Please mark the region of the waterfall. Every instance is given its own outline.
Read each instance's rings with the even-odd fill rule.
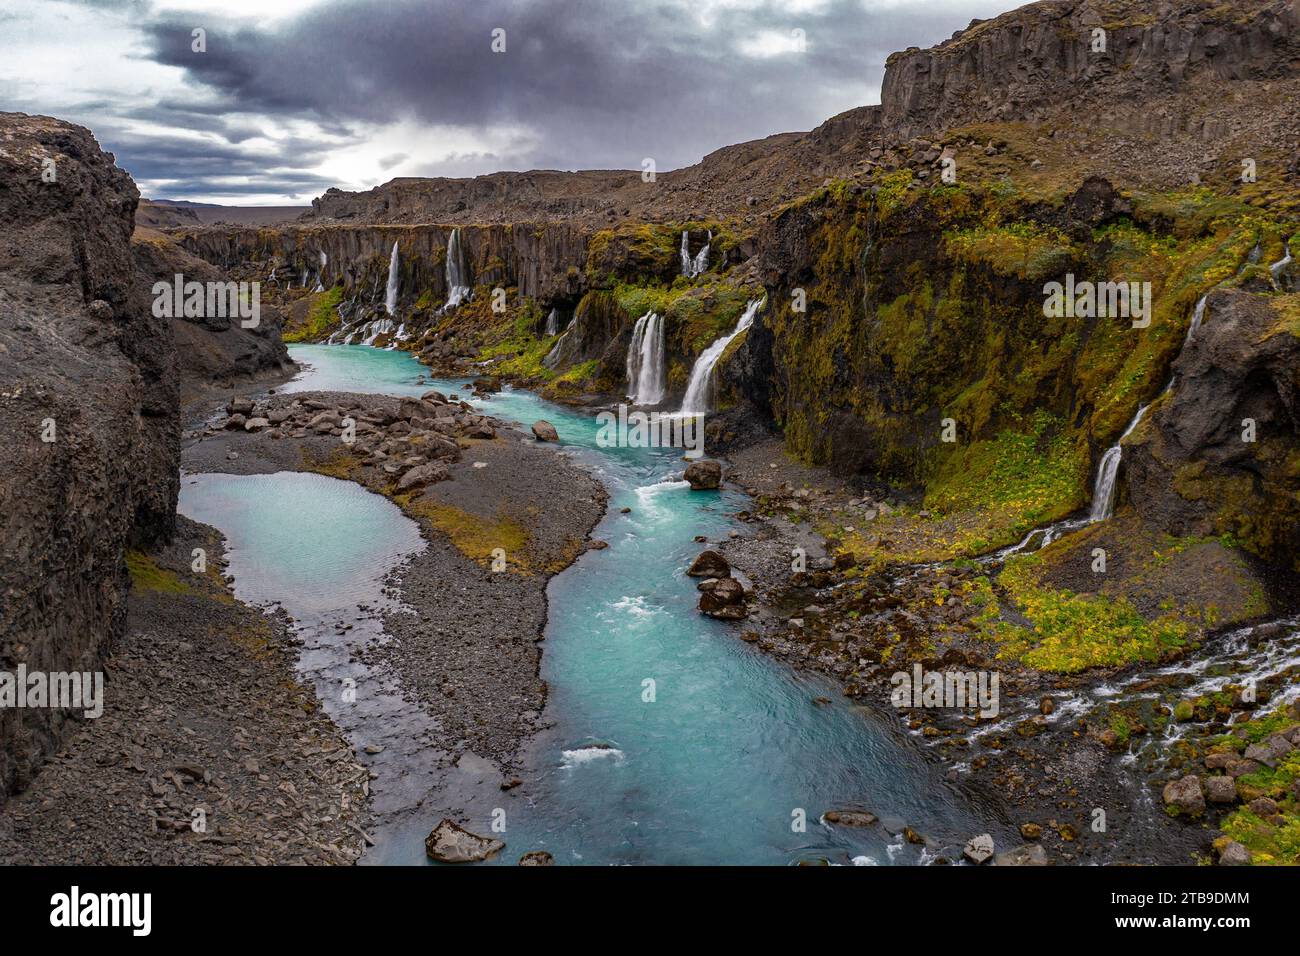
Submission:
[[[694,278],[707,270],[712,236],[711,229],[708,233],[708,240],[698,254],[693,259],[689,252],[689,230],[683,230],[679,255],[681,264],[681,274],[689,278]]]
[[[723,354],[734,339],[750,327],[763,300],[759,298],[749,302],[735,329],[717,340],[701,353],[694,364],[681,410],[683,414],[702,414],[711,411],[716,401],[717,390],[716,367]]]
[[[1196,305],[1193,313],[1192,320],[1185,338],[1184,346],[1192,341],[1193,337],[1203,321],[1208,295],[1207,294],[1199,299]]]
[[[635,324],[627,357],[628,394],[635,405],[654,405],[662,401],[666,374],[663,322],[658,314],[651,311],[640,317]]]
[[[1281,287],[1281,278],[1284,271],[1292,263],[1292,254],[1290,249],[1289,242],[1284,243],[1284,257],[1270,267],[1270,273],[1275,286]]]
[[[392,247],[387,282],[385,300],[385,307],[388,314],[393,316],[396,308],[399,284],[399,250],[397,240]]]
[[[1122,442],[1139,424],[1149,406],[1144,404],[1139,409],[1118,440],[1105,453],[1100,464],[1094,488],[1090,521],[1096,522],[1108,519],[1113,513],[1114,498],[1118,471],[1122,456]]]
[[[559,331],[558,324],[558,310],[553,306],[548,316],[545,327],[545,334],[547,337],[557,335]]]
[[[443,309],[448,310],[458,307],[472,295],[468,280],[468,271],[461,242],[459,228],[453,230],[449,239],[446,254],[446,281],[448,297]]]

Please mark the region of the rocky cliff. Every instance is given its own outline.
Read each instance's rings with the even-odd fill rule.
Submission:
[[[130,242],[138,190],[86,130],[49,118],[0,113],[0,413],[0,439],[6,450],[0,474],[0,670],[95,671],[123,627],[128,584],[125,550],[167,538],[173,531],[178,483],[179,438],[176,370],[170,327],[151,313],[149,300],[137,280]],[[0,709],[0,797],[23,785],[63,738],[72,714],[39,709]]]

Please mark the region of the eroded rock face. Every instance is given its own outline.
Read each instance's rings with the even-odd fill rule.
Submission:
[[[98,671],[111,642],[123,633],[128,582],[124,551],[168,538],[173,533],[178,489],[179,429],[174,347],[167,320],[154,318],[138,281],[130,243],[138,191],[85,129],[49,118],[0,112],[0,441],[6,449],[0,472],[0,670]],[[25,784],[64,737],[70,717],[48,709],[0,709],[0,798]],[[53,182],[42,181],[42,171],[53,171]]]
[[[1285,313],[1286,299],[1226,290],[1210,294],[1203,323],[1174,366],[1175,388],[1151,410],[1126,447],[1123,471],[1131,503],[1145,519],[1175,534],[1234,534],[1250,549],[1271,560],[1293,562],[1300,551],[1300,477],[1293,464],[1294,450],[1300,442],[1300,341]]]
[[[288,368],[290,360],[281,338],[282,319],[279,310],[263,301],[256,327],[245,328],[238,317],[174,318],[170,320],[176,345],[176,359],[183,399],[206,383],[225,385]],[[225,282],[229,278],[211,264],[189,253],[161,234],[148,230],[139,230],[132,239],[132,251],[142,287],[147,294],[156,282],[174,283],[176,274],[182,275],[185,282]]]

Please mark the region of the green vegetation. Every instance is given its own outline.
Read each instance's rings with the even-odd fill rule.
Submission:
[[[335,285],[323,292],[312,294],[305,322],[298,326],[285,328],[282,337],[285,342],[305,342],[316,341],[325,336],[340,321],[337,310],[343,296],[343,286]]]
[[[126,553],[126,561],[131,580],[132,589],[137,592],[181,593],[186,594],[194,593],[194,588],[189,584],[181,580],[173,571],[160,567],[154,559],[141,551],[131,550]]]

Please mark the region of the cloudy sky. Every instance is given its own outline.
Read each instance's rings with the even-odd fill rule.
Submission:
[[[88,126],[135,178],[145,196],[240,204],[305,204],[328,186],[364,190],[397,176],[472,175],[504,169],[640,168],[643,157],[653,157],[660,171],[691,164],[720,146],[784,131],[808,129],[841,110],[877,101],[884,60],[891,51],[938,42],[969,23],[1018,5],[1017,0],[306,0],[0,0],[0,109],[56,115]],[[195,52],[194,30],[203,29],[206,50]],[[504,30],[504,53],[492,50],[497,30]]]

